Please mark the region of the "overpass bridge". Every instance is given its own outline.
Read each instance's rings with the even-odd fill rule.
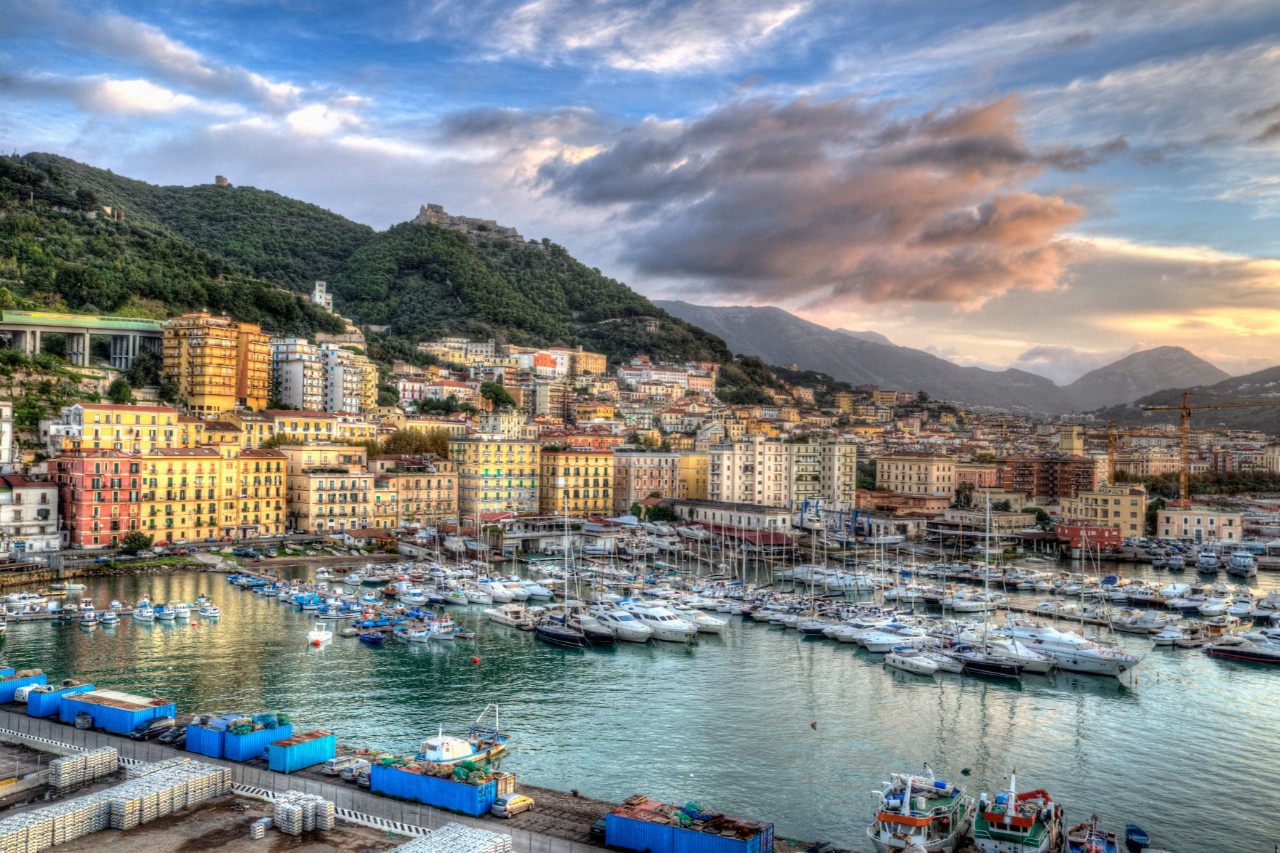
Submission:
[[[11,347],[33,357],[43,351],[46,335],[61,335],[65,337],[67,359],[75,365],[88,367],[93,337],[107,337],[110,341],[110,365],[122,369],[129,368],[138,354],[143,351],[159,354],[162,346],[164,323],[160,321],[127,317],[80,315],[60,313],[5,310],[0,313],[0,338],[6,339]]]

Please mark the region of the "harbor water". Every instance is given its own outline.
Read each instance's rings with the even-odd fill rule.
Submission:
[[[1269,850],[1280,837],[1280,813],[1269,806],[1280,779],[1280,669],[1211,659],[1196,650],[1153,649],[1148,638],[1118,634],[1117,642],[1146,659],[1122,680],[1066,673],[1024,676],[1020,685],[943,675],[928,679],[892,671],[863,649],[733,617],[724,636],[703,635],[692,648],[664,643],[581,651],[549,648],[527,634],[484,622],[480,607],[450,609],[478,638],[470,642],[369,646],[343,637],[313,649],[304,642],[313,619],[299,610],[230,586],[221,574],[192,574],[95,579],[86,592],[103,608],[109,600],[191,601],[204,592],[222,608],[221,620],[142,624],[125,617],[117,628],[93,628],[11,620],[0,662],[14,668],[43,667],[54,679],[76,674],[101,686],[170,698],[185,712],[285,710],[302,729],[331,728],[340,743],[409,752],[440,726],[458,735],[489,701],[500,704],[503,727],[516,737],[502,766],[530,783],[618,801],[636,792],[776,822],[778,834],[865,850],[872,795],[891,772],[919,771],[927,760],[940,776],[968,784],[972,793],[998,790],[1014,768],[1021,788],[1045,787],[1066,808],[1068,825],[1097,814],[1111,829],[1138,822],[1152,833],[1155,845],[1185,852],[1220,848]],[[284,576],[307,577],[312,568],[271,564]],[[1264,573],[1253,585],[1266,591],[1280,584]]]

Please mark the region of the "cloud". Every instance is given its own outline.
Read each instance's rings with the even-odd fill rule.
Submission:
[[[1020,353],[1010,366],[1041,375],[1061,385],[1068,384],[1086,373],[1114,362],[1128,355],[1146,348],[1143,344],[1136,344],[1126,349],[1094,351],[1067,345],[1040,345],[1032,347]]]
[[[258,108],[279,112],[295,106],[304,93],[304,89],[289,82],[273,80],[240,66],[215,59],[169,36],[157,27],[112,11],[87,16],[57,0],[16,0],[6,12],[12,32],[57,40],[76,51],[89,52],[117,62],[132,64],[167,83],[210,98],[242,100]]]
[[[548,191],[582,205],[609,207],[629,229],[624,259],[646,274],[710,282],[713,290],[740,298],[799,299],[917,300],[975,306],[1012,289],[1044,290],[1058,287],[1072,250],[1058,235],[1085,215],[1081,207],[1058,197],[1030,192],[1024,185],[1068,153],[1064,149],[1039,153],[1023,143],[1016,119],[1018,101],[1012,98],[901,119],[856,99],[776,101],[758,98],[735,101],[688,122],[651,119],[624,129],[600,144],[600,153],[573,164],[558,158],[543,165],[538,175]]]
[[[38,73],[29,75],[0,75],[0,91],[26,98],[37,99],[51,97],[67,100],[91,112],[124,116],[157,115],[188,111],[216,115],[229,116],[238,112],[238,108],[230,104],[203,102],[189,95],[177,92],[145,79],[118,79],[103,75],[76,77]]]
[[[407,25],[416,40],[445,35],[471,40],[479,37],[496,58],[517,57],[544,63],[591,63],[619,70],[663,74],[681,74],[721,70],[763,49],[811,8],[808,0],[758,0],[747,5],[735,0],[700,0],[635,3],[618,0],[534,0],[513,4],[500,0],[444,0],[422,4]]]

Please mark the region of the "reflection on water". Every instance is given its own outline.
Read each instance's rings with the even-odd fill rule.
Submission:
[[[500,703],[503,722],[518,738],[503,766],[533,782],[617,800],[638,792],[681,802],[692,798],[724,811],[774,820],[782,834],[858,844],[871,809],[870,792],[893,771],[918,769],[927,759],[942,773],[957,775],[965,767],[974,791],[996,788],[1012,767],[1024,786],[1046,787],[1067,808],[1069,820],[1096,813],[1113,826],[1141,822],[1166,846],[1206,851],[1233,832],[1239,810],[1206,807],[1223,790],[1232,790],[1249,817],[1251,838],[1280,838],[1280,815],[1262,805],[1280,779],[1273,760],[1280,734],[1280,709],[1273,700],[1280,672],[1212,660],[1195,651],[1152,651],[1146,640],[1122,635],[1120,643],[1147,656],[1132,683],[1065,673],[1026,677],[1021,684],[950,677],[923,678],[887,669],[865,651],[734,618],[723,637],[705,637],[694,649],[664,643],[586,651],[547,648],[526,634],[482,623],[479,608],[469,608],[460,621],[481,631],[475,642],[368,646],[342,637],[317,650],[304,643],[312,619],[289,607],[231,588],[219,574],[103,579],[88,590],[101,605],[112,599],[193,600],[201,591],[214,597],[225,615],[215,623],[193,616],[192,625],[123,621],[115,629],[14,623],[0,655],[8,667],[40,666],[57,678],[75,674],[105,686],[171,697],[187,711],[287,710],[301,726],[333,728],[341,742],[409,751],[440,725],[457,732],[490,701]]]

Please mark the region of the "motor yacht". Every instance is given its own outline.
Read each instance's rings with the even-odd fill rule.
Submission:
[[[686,643],[692,641],[698,633],[697,626],[679,617],[665,606],[654,604],[645,604],[634,602],[623,603],[623,608],[629,611],[639,620],[653,630],[653,638],[661,641]]]

